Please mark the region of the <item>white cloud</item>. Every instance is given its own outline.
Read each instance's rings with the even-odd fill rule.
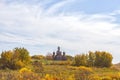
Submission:
[[[9,4],[9,5],[3,2],[0,2],[0,34],[0,41],[5,42],[11,42],[11,46],[13,42],[21,44],[23,44],[23,46],[29,45],[29,49],[31,46],[33,49],[33,46],[36,50],[37,51],[39,47],[35,48],[36,46],[34,45],[45,45],[46,47],[49,46],[57,46],[59,45],[63,47],[64,49],[72,51],[71,53],[73,53],[72,55],[83,52],[86,52],[90,50],[104,50],[109,51],[113,53],[114,57],[117,57],[119,52],[118,50],[120,47],[117,43],[120,43],[120,33],[119,35],[120,30],[119,28],[115,29],[115,27],[120,26],[120,24],[113,22],[117,19],[114,16],[105,14],[94,14],[90,15],[86,14],[73,15],[67,15],[64,13],[58,13],[58,15],[53,16],[55,15],[50,16],[50,15],[55,13],[58,9],[64,6],[65,4],[70,3],[69,0],[68,0],[57,3],[47,10],[44,10],[40,4],[36,5],[22,4],[15,3],[13,4]],[[1,44],[5,47],[0,47],[3,48],[4,48],[8,45],[6,44]],[[115,61],[116,62],[118,62],[117,58]],[[31,51],[33,50],[31,49],[30,49]],[[116,43],[113,42],[115,41]],[[47,51],[42,51],[45,52]]]
[[[64,0],[60,1],[60,2],[55,4],[48,9],[46,13],[48,14],[46,15],[49,15],[57,12],[58,10],[59,12],[59,8],[60,9],[66,4],[73,2],[75,0]]]

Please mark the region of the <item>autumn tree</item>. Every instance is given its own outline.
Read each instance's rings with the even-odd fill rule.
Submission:
[[[1,53],[1,59],[0,57],[1,66],[0,64],[1,68],[17,69],[19,69],[29,64],[30,60],[29,51],[28,53],[27,49],[23,48],[16,48],[14,49],[12,50],[14,51],[5,51]]]
[[[89,51],[88,56],[88,65],[89,67],[93,67],[95,62],[95,56],[94,52]]]
[[[0,63],[1,61],[1,67],[4,68],[11,68],[12,64],[13,66],[12,60],[13,52],[11,51],[5,51],[1,53],[1,58]]]
[[[98,51],[96,51],[95,54],[96,58],[95,59],[95,66],[98,67],[110,67],[112,64],[112,60],[113,58],[111,54],[107,52],[103,51],[102,52]]]
[[[112,64],[112,59],[113,59],[112,55],[108,52],[103,51],[99,52],[101,51],[91,52],[90,50],[89,54],[80,54],[75,56],[74,61],[74,65],[77,66],[83,66],[96,67],[110,67]]]
[[[80,55],[76,55],[74,59],[74,65],[77,66],[86,66],[87,64],[87,55],[85,54],[78,54]]]
[[[30,58],[28,50],[24,48],[16,48],[12,51],[14,52],[14,57],[17,57],[17,59],[26,64],[28,64],[30,62]]]

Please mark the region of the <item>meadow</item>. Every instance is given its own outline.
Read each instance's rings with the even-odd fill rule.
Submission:
[[[113,65],[112,67],[108,68],[100,68],[92,67],[78,66],[80,67],[71,66],[71,65],[70,61],[59,61],[43,60],[39,60],[41,64],[42,61],[42,64],[38,67],[33,67],[37,69],[31,70],[33,69],[29,67],[27,68],[22,68],[19,70],[9,70],[11,69],[0,70],[0,80],[120,80],[120,72],[118,65],[117,67]]]
[[[0,64],[0,80],[120,80],[120,64],[112,64],[112,56],[110,53],[106,52],[102,52],[98,51],[94,52],[90,52],[87,54],[80,54],[73,57],[69,55],[66,55],[67,59],[67,60],[64,61],[60,60],[53,60],[51,55],[45,55],[47,56],[39,55],[30,56],[28,51],[24,48],[16,48],[11,51],[5,51],[1,53]]]

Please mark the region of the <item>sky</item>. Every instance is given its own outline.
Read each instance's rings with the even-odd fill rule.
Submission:
[[[52,52],[57,50],[57,46],[61,46],[61,51],[65,51],[67,55],[71,55],[73,56],[77,54],[88,53],[88,51],[105,51],[110,52],[113,56],[113,63],[117,63],[120,62],[120,4],[119,6],[120,0],[0,0],[0,52],[7,50],[11,50],[15,48],[16,47],[25,47],[30,53],[30,55],[45,55]]]

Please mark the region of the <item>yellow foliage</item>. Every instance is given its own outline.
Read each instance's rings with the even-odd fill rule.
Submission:
[[[93,70],[91,68],[83,66],[78,67],[79,70],[84,70],[88,71],[93,72]]]
[[[20,73],[29,72],[31,72],[31,70],[26,68],[23,68],[19,70]]]
[[[94,74],[95,75],[90,75],[89,78],[91,80],[102,80],[98,75]]]
[[[15,64],[15,68],[18,69],[19,69],[25,66],[25,64],[19,60],[20,61],[16,61]]]
[[[52,76],[48,74],[45,75],[45,80],[54,80]]]
[[[74,75],[70,75],[68,78],[68,80],[75,80],[74,77]]]
[[[58,78],[60,78],[61,77],[57,77],[49,74],[46,74],[44,78],[41,80],[62,80]],[[73,80],[72,78],[71,80]],[[69,79],[68,78],[68,80],[69,80]]]
[[[13,55],[12,51],[4,51],[6,52],[2,52],[1,57],[4,61],[10,61],[12,59],[12,55]]]
[[[106,77],[102,77],[102,80],[112,80],[110,76],[104,76]]]
[[[92,68],[87,67],[83,66],[76,67],[74,66],[68,66],[67,68],[74,70],[82,70],[82,71],[84,70],[88,71],[93,72]]]

